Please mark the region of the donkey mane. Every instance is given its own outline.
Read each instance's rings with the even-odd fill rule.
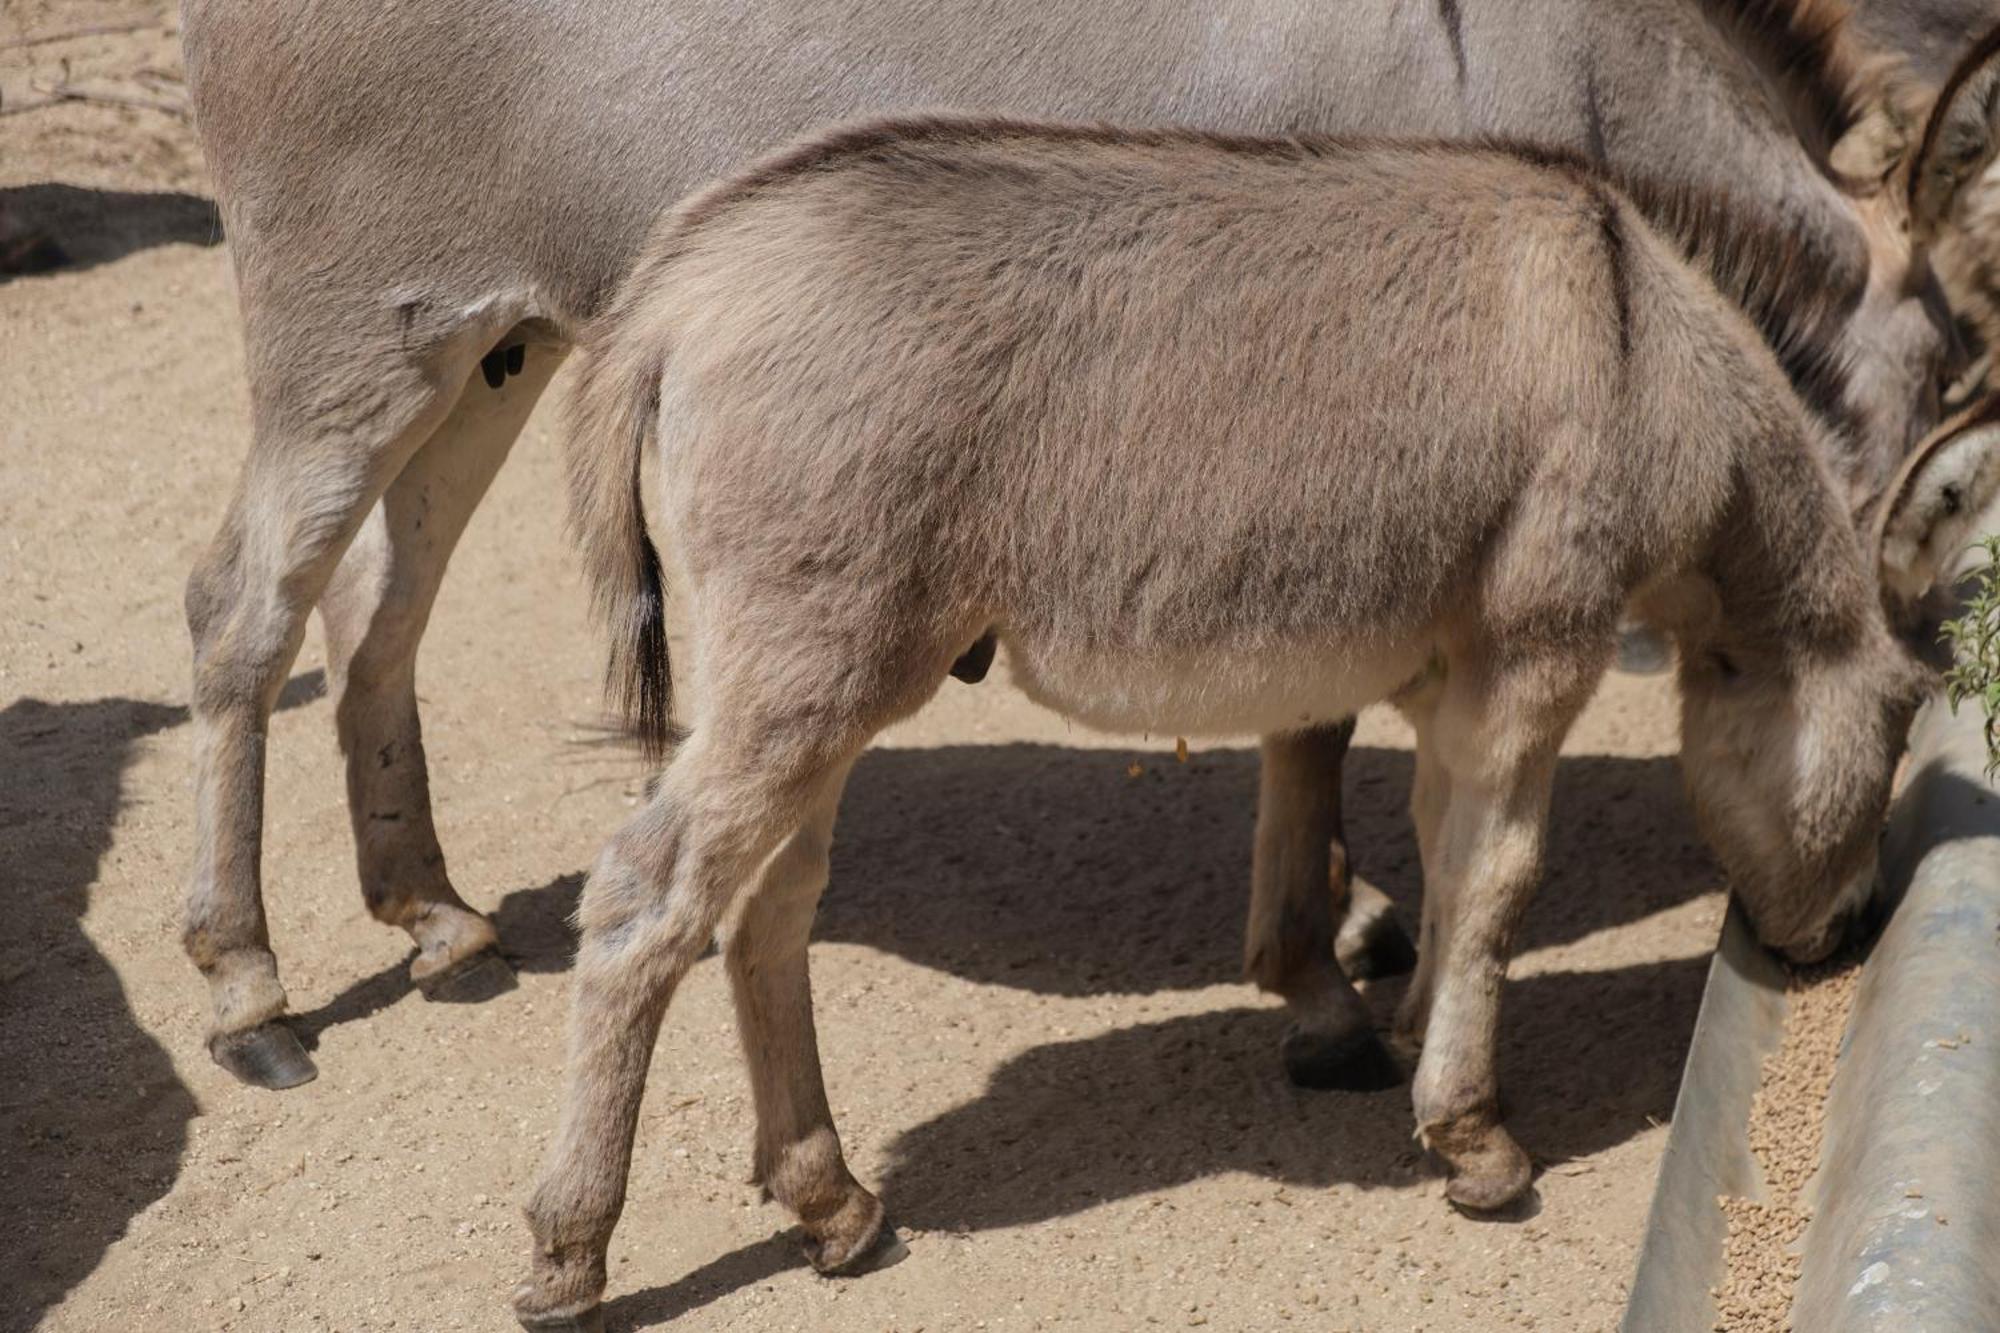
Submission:
[[[1821,167],[1833,174],[1827,158],[1833,145],[1877,103],[1906,109],[1917,94],[1914,76],[1899,54],[1870,51],[1860,40],[1849,0],[1700,0],[1712,20],[1727,31],[1738,48],[1751,56],[1780,86],[1799,131]]]
[[[1009,118],[939,113],[872,119],[840,126],[775,153],[744,172],[697,193],[674,211],[662,234],[672,238],[654,258],[670,258],[710,222],[758,194],[855,159],[883,158],[919,146],[990,144],[1015,139],[1163,148],[1191,145],[1262,158],[1310,160],[1386,142],[1445,156],[1498,152],[1571,175],[1594,192],[1608,184],[1627,197],[1642,215],[1755,324],[1805,404],[1829,427],[1842,434],[1850,425],[1846,404],[1848,358],[1841,349],[1840,334],[1859,302],[1866,275],[1835,255],[1802,245],[1796,233],[1744,206],[1735,195],[1616,171],[1570,149],[1501,138],[1453,141],[1406,141],[1331,135],[1257,136],[1179,127],[1127,128],[1103,124],[1044,123]],[[1807,0],[1802,9],[1827,8],[1826,0]]]
[[[1854,425],[1846,398],[1852,362],[1840,336],[1860,302],[1867,271],[1841,272],[1840,257],[1802,243],[1798,234],[1746,207],[1732,194],[1605,171],[1663,236],[1678,245],[1686,259],[1755,324],[1805,405],[1845,441]]]

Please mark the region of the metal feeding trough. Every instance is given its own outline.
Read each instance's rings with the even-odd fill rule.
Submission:
[[[2000,794],[1984,779],[1985,746],[1976,705],[1955,717],[1939,703],[1921,714],[1911,736],[1910,775],[1892,812],[1881,863],[1893,912],[1863,965],[1827,1104],[1821,1162],[1805,1198],[1811,1212],[1789,1324],[1799,1330],[1968,1330],[2000,1327],[2000,1045]],[[1628,1333],[1707,1333],[1718,1325],[1713,1289],[1723,1280],[1726,1224],[1717,1196],[1765,1199],[1765,1185],[1746,1133],[1764,1058],[1779,1046],[1788,1012],[1784,968],[1756,944],[1739,909],[1732,906],[1708,977],[1622,1327]]]

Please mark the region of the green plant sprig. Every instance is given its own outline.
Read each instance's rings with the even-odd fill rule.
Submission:
[[[1955,716],[1961,701],[1977,698],[1984,714],[1984,734],[1987,750],[1986,776],[1990,779],[2000,772],[2000,533],[1986,537],[1977,546],[1986,559],[1969,577],[1965,586],[1970,588],[1961,617],[1942,623],[1939,635],[1951,648],[1954,661],[1944,678],[1948,702]]]

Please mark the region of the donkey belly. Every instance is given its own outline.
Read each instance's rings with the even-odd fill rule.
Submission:
[[[1290,731],[1351,716],[1365,705],[1383,699],[1417,676],[1428,665],[1435,647],[1428,636],[1390,643],[1372,641],[1363,652],[1351,643],[1322,640],[1249,647],[1233,645],[1156,649],[1078,648],[1045,644],[1029,636],[1002,632],[1015,684],[1035,702],[1094,728],[1116,731],[1147,731],[1188,736],[1259,734]]]

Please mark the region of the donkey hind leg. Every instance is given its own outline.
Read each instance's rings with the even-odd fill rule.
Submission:
[[[209,983],[214,1012],[209,1046],[217,1061],[247,1082],[281,1088],[307,1081],[317,1072],[294,1036],[279,1020],[286,1006],[262,904],[260,874],[266,736],[269,714],[303,637],[305,622],[347,544],[388,483],[449,411],[452,388],[470,374],[477,354],[461,335],[433,344],[430,364],[421,364],[369,335],[365,324],[343,358],[285,357],[274,346],[251,350],[254,438],[240,481],[216,537],[189,578],[186,605],[194,652],[192,703],[195,761],[196,848],[185,918],[183,946]],[[335,340],[340,332],[323,309],[317,311]],[[302,345],[320,345],[320,331]]]
[[[1281,1049],[1290,1079],[1301,1087],[1373,1090],[1399,1083],[1400,1073],[1374,1032],[1368,1010],[1335,959],[1333,947],[1335,899],[1329,889],[1339,878],[1338,855],[1340,762],[1352,724],[1338,728],[1264,737],[1262,744],[1261,781],[1245,957],[1245,972],[1261,988],[1283,996],[1294,1017]]]
[[[624,1200],[634,1133],[651,1052],[671,992],[714,935],[733,896],[758,878],[762,864],[805,824],[813,809],[838,798],[829,792],[858,746],[833,747],[776,735],[772,726],[710,714],[698,720],[692,735],[665,770],[651,803],[613,836],[588,879],[580,910],[582,930],[573,984],[567,1071],[559,1128],[526,1211],[533,1238],[532,1273],[514,1294],[515,1313],[525,1328],[541,1330],[592,1327],[605,1285],[605,1253]],[[879,1206],[850,1193],[819,1226],[861,1229],[880,1226]],[[819,1184],[828,1179],[829,1159],[821,1158]]]
[[[1488,1211],[1508,1205],[1526,1191],[1533,1175],[1530,1160],[1501,1124],[1496,1058],[1499,1004],[1515,930],[1541,873],[1546,821],[1560,742],[1583,703],[1603,664],[1545,660],[1486,673],[1453,670],[1420,741],[1448,779],[1426,869],[1427,883],[1446,892],[1445,926],[1431,968],[1429,1011],[1412,1096],[1422,1140],[1447,1164],[1449,1199],[1467,1209]]]
[[[415,658],[437,591],[456,543],[560,360],[557,349],[527,348],[518,371],[496,388],[476,379],[467,385],[450,415],[408,463],[364,522],[320,602],[364,904],[377,919],[408,931],[419,950],[410,968],[412,978],[427,997],[443,1000],[479,1000],[513,986],[512,972],[496,953],[492,923],[462,900],[448,878],[432,815],[415,688]]]
[[[725,953],[756,1109],[755,1180],[804,1223],[806,1256],[816,1270],[826,1274],[850,1274],[886,1266],[908,1254],[875,1197],[855,1181],[846,1166],[825,1093],[816,1037],[806,949],[814,914],[828,877],[832,828],[845,770],[827,783],[799,827],[771,859],[736,920],[725,927]]]
[[[1406,1060],[1414,1065],[1422,1047],[1439,969],[1449,947],[1455,882],[1439,873],[1440,825],[1451,791],[1450,774],[1438,763],[1434,724],[1441,691],[1435,682],[1423,685],[1396,701],[1416,733],[1415,768],[1409,804],[1424,882],[1416,967],[1399,1005],[1392,1031],[1392,1044]]]

